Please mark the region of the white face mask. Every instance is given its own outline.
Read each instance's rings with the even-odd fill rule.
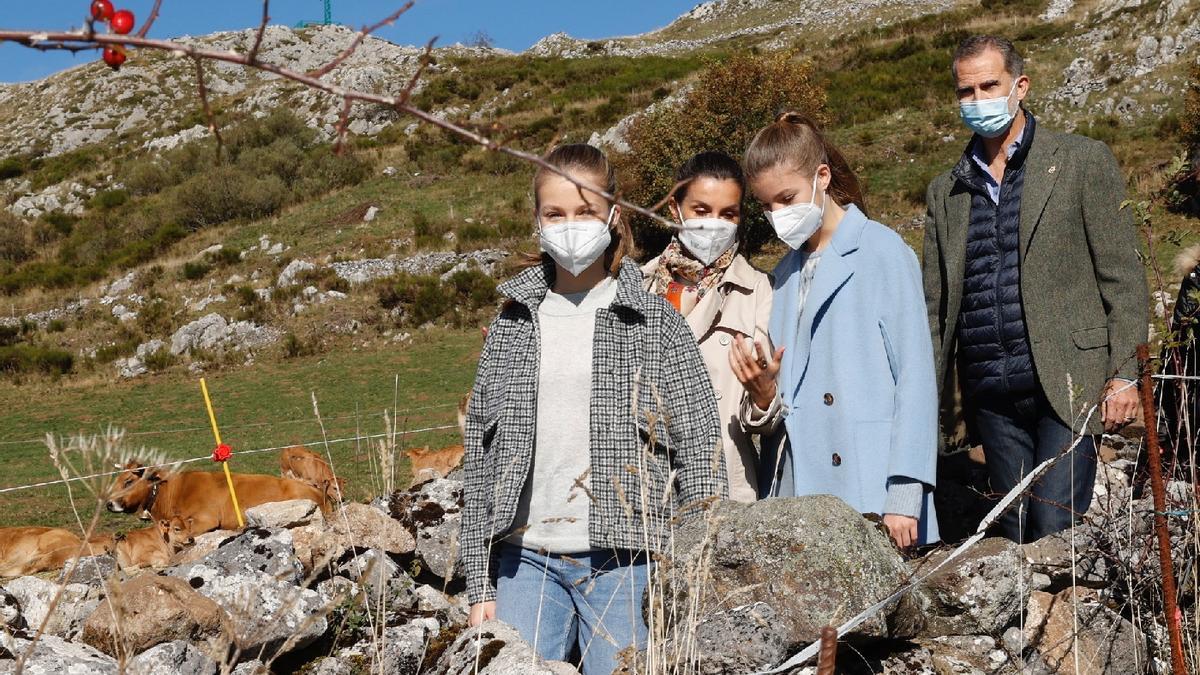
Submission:
[[[736,237],[737,225],[725,219],[710,217],[687,219],[683,221],[683,228],[678,234],[679,241],[688,251],[706,266],[710,265],[731,247]]]
[[[573,276],[577,276],[590,266],[605,252],[611,241],[610,224],[615,212],[615,205],[610,211],[606,222],[593,218],[565,221],[540,228],[539,237],[540,247]]]
[[[815,196],[817,188],[818,175],[814,173],[813,186],[813,196],[809,203],[795,204],[777,210],[765,212],[766,217],[773,227],[778,237],[793,249],[799,249],[820,229],[827,195],[823,193],[822,206],[815,206]]]

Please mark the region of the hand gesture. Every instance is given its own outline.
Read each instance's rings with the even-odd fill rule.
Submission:
[[[775,398],[777,390],[777,380],[784,348],[780,347],[772,354],[765,349],[762,344],[746,336],[735,338],[729,352],[729,361],[735,375],[751,396],[754,403],[760,410],[767,410]]]

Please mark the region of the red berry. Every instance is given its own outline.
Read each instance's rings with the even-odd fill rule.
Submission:
[[[134,15],[131,11],[123,9],[115,12],[112,16],[110,24],[114,33],[123,35],[131,32],[135,24],[135,20]]]
[[[110,0],[94,0],[91,4],[91,14],[93,19],[99,21],[107,21],[111,20],[114,14],[114,8]]]
[[[126,61],[127,57],[124,47],[119,46],[114,46],[106,47],[103,51],[102,57],[105,63],[110,66],[113,70],[118,70],[122,64]]]

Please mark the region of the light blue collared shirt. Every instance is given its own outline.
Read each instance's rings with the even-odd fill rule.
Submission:
[[[986,189],[989,197],[994,204],[998,204],[1001,185],[990,172],[989,164],[984,155],[982,139],[976,139],[972,147],[971,156],[973,160],[982,170]],[[1023,141],[1025,128],[1023,127],[1017,138],[1005,148],[1006,156],[1011,159]]]

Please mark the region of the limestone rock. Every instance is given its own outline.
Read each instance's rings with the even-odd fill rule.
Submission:
[[[104,600],[88,618],[83,627],[82,642],[115,657],[118,644],[123,644],[136,654],[158,645],[181,640],[191,642],[218,642],[229,633],[231,627],[225,612],[213,601],[200,595],[181,579],[144,574],[119,585],[109,599]]]

